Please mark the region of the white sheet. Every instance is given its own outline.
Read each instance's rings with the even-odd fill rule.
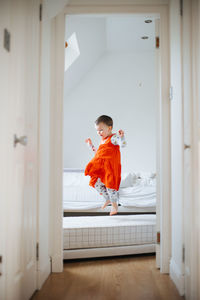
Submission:
[[[155,186],[133,186],[135,187],[130,187],[124,188],[119,190],[119,202],[122,206],[127,207],[155,207],[156,205],[156,190]]]
[[[138,185],[136,186],[123,188],[119,189],[119,195],[124,198],[135,198],[133,199],[140,198],[154,198],[156,194],[156,187],[154,186],[144,186]]]
[[[63,207],[64,211],[81,211],[91,209],[97,209],[101,207],[104,202],[103,196],[98,194],[96,190],[91,187],[79,187],[81,188],[73,187],[68,187],[64,189],[63,202]],[[123,191],[120,191],[119,204],[125,207],[140,208],[152,208],[155,212],[156,202],[156,197],[155,193],[148,193],[144,189],[144,195],[141,189],[137,194],[131,193],[130,188],[123,188]]]
[[[78,186],[80,187],[74,186],[64,186],[63,189],[63,200],[64,204],[68,202],[74,203],[76,202],[83,203],[90,202],[92,203],[97,202],[101,203],[103,200],[103,196],[98,193],[94,188],[88,185],[89,186]]]
[[[70,202],[66,201],[68,202],[63,203],[63,207],[64,211],[86,211],[88,210],[101,208],[103,202]]]
[[[93,187],[87,186],[78,186],[80,187],[72,186],[64,186],[63,189],[63,201],[66,202],[102,202],[103,200],[103,196],[98,193]],[[124,199],[131,200],[151,200],[155,199],[156,193],[155,187],[153,186],[138,186],[134,187],[130,187],[124,188],[119,189],[119,197]]]
[[[73,172],[64,172],[63,177],[63,211],[80,211],[95,210],[101,211],[101,207],[104,201],[103,196],[98,193],[93,187],[89,186],[89,176],[85,177],[83,173]],[[119,189],[119,204],[126,208],[135,209],[143,209],[140,211],[144,212],[146,207],[147,212],[155,212],[156,208],[156,187],[155,182],[151,179],[150,183],[141,179],[136,182],[133,186],[128,187]],[[109,211],[110,209],[109,207],[104,211]],[[119,206],[119,210],[123,211]]]

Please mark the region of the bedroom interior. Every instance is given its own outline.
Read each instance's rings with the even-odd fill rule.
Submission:
[[[155,16],[133,15],[66,15],[64,93],[63,168],[63,259],[85,258],[156,252],[156,67],[155,44]],[[90,136],[95,146],[99,146],[99,140],[94,127],[94,120],[101,114],[109,115],[113,118],[114,124],[113,132],[117,132],[121,127],[125,132],[127,146],[121,149],[121,156],[122,174],[119,192],[118,215],[109,217],[110,205],[102,211],[102,198],[97,191],[89,186],[89,177],[84,176],[84,167],[94,154],[84,142]]]

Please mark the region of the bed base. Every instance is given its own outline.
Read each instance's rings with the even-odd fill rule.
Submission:
[[[63,217],[72,216],[102,216],[109,215],[109,212],[63,212]],[[119,212],[118,210],[118,215],[130,215],[147,214],[156,214],[156,212]]]
[[[141,245],[135,245],[125,246],[105,247],[94,248],[78,249],[69,249],[71,250],[65,249],[63,251],[63,260],[76,259],[84,258],[101,257],[111,256],[130,255],[136,254],[155,253],[156,251],[156,244],[145,244]]]

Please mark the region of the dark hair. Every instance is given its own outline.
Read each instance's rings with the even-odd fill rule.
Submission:
[[[106,115],[101,115],[100,118],[99,116],[95,122],[96,126],[97,125],[102,122],[103,123],[107,125],[108,126],[112,126],[113,128],[113,122],[112,118]]]

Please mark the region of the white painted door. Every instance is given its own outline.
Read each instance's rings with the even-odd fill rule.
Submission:
[[[4,280],[3,286],[5,291],[4,300],[22,300],[29,299],[36,288],[36,278],[37,264],[36,260],[37,206],[37,175],[38,123],[39,63],[39,40],[40,36],[39,31],[39,0],[3,0],[0,5],[8,5],[8,15],[9,23],[2,26],[7,28],[11,35],[10,46],[10,51],[4,55],[9,57],[9,64],[4,63],[8,69],[9,75],[8,87],[9,87],[7,98],[4,103],[5,107],[4,114],[4,125],[5,135],[4,140],[6,144],[3,145],[5,150],[3,170],[5,177],[4,195],[6,201],[3,206],[3,210],[6,215],[6,223],[4,228],[6,233],[4,259],[6,276],[2,273]],[[19,137],[26,136],[28,140],[26,146],[19,143],[14,148],[14,133]],[[26,143],[26,137],[21,141]]]

